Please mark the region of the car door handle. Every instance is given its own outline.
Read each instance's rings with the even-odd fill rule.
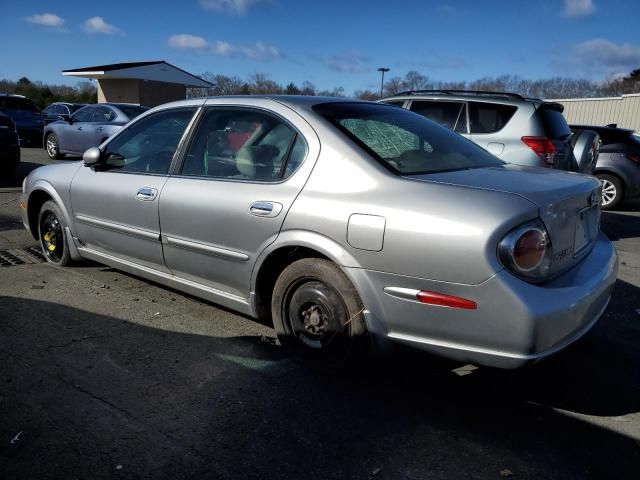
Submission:
[[[151,201],[155,199],[158,193],[157,189],[148,187],[144,187],[139,189],[136,195],[136,199],[142,201]]]
[[[257,201],[252,203],[249,210],[252,215],[266,217],[275,217],[279,214],[282,209],[282,204],[276,202],[266,201]]]

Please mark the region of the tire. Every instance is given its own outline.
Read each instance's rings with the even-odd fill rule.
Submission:
[[[619,177],[609,174],[599,173],[595,176],[600,180],[602,187],[602,210],[609,210],[615,208],[624,198],[624,186],[623,182]]]
[[[43,205],[40,210],[38,217],[38,237],[44,256],[48,262],[60,266],[65,266],[70,264],[71,260],[69,250],[66,239],[65,230],[66,225],[61,211],[55,202],[51,201],[47,201]]]
[[[63,156],[60,153],[59,143],[57,137],[54,133],[48,133],[45,138],[44,146],[46,151],[48,155],[51,159],[59,159]]]
[[[306,258],[294,262],[284,269],[276,281],[272,297],[271,308],[274,325],[280,343],[309,366],[323,370],[339,370],[359,365],[369,352],[369,339],[364,318],[364,308],[357,291],[341,269],[331,261],[315,258]]]

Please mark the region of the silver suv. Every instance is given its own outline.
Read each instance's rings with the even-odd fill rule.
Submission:
[[[459,133],[508,163],[530,166],[548,167],[591,174],[597,161],[598,149],[598,136],[589,130],[574,136],[562,114],[563,106],[557,103],[524,97],[514,93],[450,90],[417,90],[404,92],[380,101],[409,109]]]

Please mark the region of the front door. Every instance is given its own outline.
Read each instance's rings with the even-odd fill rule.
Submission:
[[[194,112],[194,107],[160,111],[143,118],[116,136],[106,145],[102,162],[94,168],[82,167],[74,178],[71,187],[71,200],[77,235],[83,247],[111,255],[156,269],[166,271],[160,240],[160,230],[158,205],[160,194],[167,180],[171,162],[178,144]]]
[[[71,118],[72,121],[64,126],[59,139],[60,147],[62,150],[78,154],[84,152],[83,147],[83,143],[86,132],[90,127],[91,128],[95,106],[86,106],[76,112]]]
[[[248,296],[252,268],[260,252],[276,239],[289,208],[304,184],[312,166],[310,160],[303,163],[305,157],[314,157],[318,152],[317,142],[309,138],[309,125],[294,125],[265,110],[209,106],[201,119],[186,153],[180,174],[170,177],[163,190],[160,203],[160,218],[165,259],[168,268],[176,275],[244,298]]]

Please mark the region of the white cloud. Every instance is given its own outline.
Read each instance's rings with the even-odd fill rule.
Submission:
[[[352,73],[359,73],[365,71],[365,65],[369,60],[369,58],[363,54],[355,50],[351,50],[330,56],[323,59],[323,62],[326,67],[337,72]]]
[[[551,64],[560,75],[595,75],[607,77],[620,72],[628,72],[640,64],[640,44],[622,43],[618,44],[602,38],[597,38],[571,45],[569,54],[565,53],[553,60]]]
[[[239,15],[244,15],[253,7],[262,3],[268,3],[269,0],[200,0],[200,4],[204,9],[217,12],[224,12]]]
[[[178,34],[170,37],[168,41],[168,45],[173,48],[186,49],[205,49],[208,45],[207,41],[201,37],[188,34]]]
[[[575,53],[585,64],[598,65],[609,67],[633,67],[640,63],[640,44],[617,44],[605,39],[597,38],[574,45],[573,49]]]
[[[592,0],[564,0],[565,6],[563,14],[568,17],[578,17],[589,16],[595,12],[596,8]]]
[[[254,45],[248,46],[238,45],[234,45],[224,41],[216,41],[211,43],[201,37],[188,34],[179,34],[171,36],[168,40],[168,45],[173,48],[193,50],[218,56],[231,57],[242,57],[257,60],[268,61],[285,57],[277,47],[258,42]]]
[[[26,18],[25,20],[30,23],[43,26],[54,29],[60,30],[64,30],[64,26],[65,20],[59,16],[51,13],[45,13],[43,14],[35,14]]]
[[[88,19],[84,22],[83,27],[86,32],[91,33],[98,33],[110,35],[118,32],[120,30],[118,28],[105,22],[103,18],[98,16],[96,16]]]

